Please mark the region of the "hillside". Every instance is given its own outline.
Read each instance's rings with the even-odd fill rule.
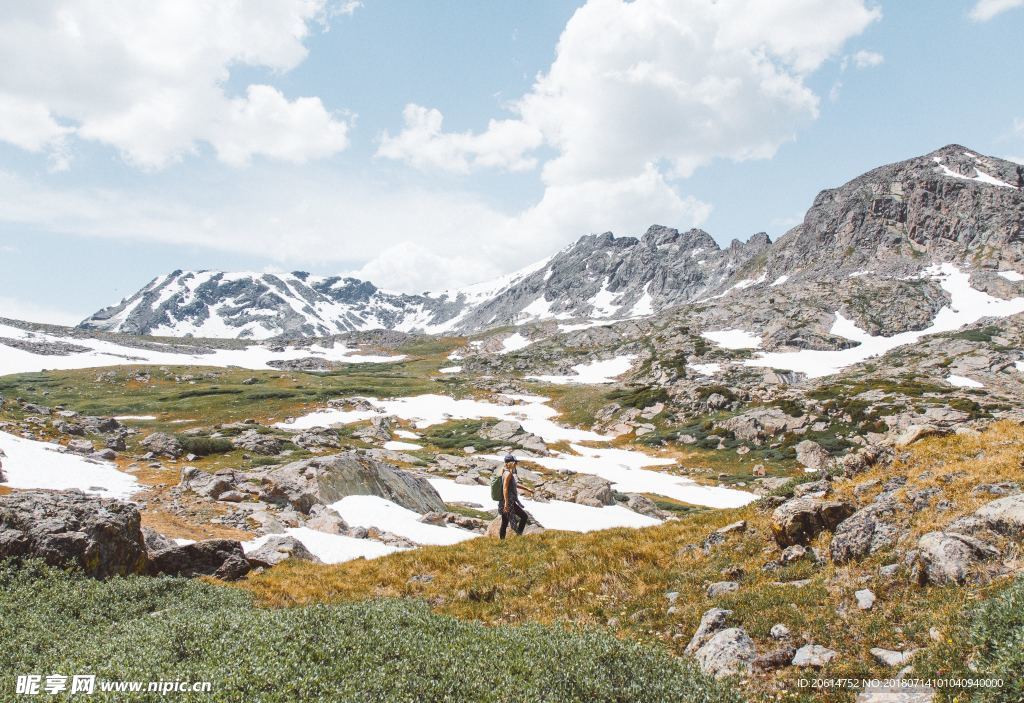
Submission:
[[[910,280],[935,264],[954,264],[988,287],[998,286],[997,272],[1024,275],[1024,195],[1016,185],[1015,164],[950,144],[931,153],[874,169],[843,185],[820,192],[800,223],[774,243],[763,232],[722,249],[708,233],[696,228],[685,232],[655,224],[641,237],[617,237],[610,233],[587,235],[547,259],[503,278],[463,289],[401,295],[380,290],[370,282],[336,276],[320,277],[301,272],[282,274],[176,271],[156,279],[120,304],[103,309],[81,323],[83,329],[174,336],[264,338],[277,336],[316,337],[358,330],[389,329],[430,333],[472,333],[503,326],[548,320],[603,322],[647,317],[680,305],[716,299],[728,293],[760,291],[783,285],[802,303],[819,295],[823,288],[849,295],[863,275],[894,282]],[[908,306],[930,305],[936,290],[917,291],[892,283],[870,291],[875,305],[895,299]]]

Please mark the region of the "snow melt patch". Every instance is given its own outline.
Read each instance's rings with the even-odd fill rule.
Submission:
[[[502,342],[502,348],[498,353],[503,355],[526,348],[532,343],[532,341],[520,333],[517,332],[504,339]]]
[[[306,548],[324,563],[333,564],[360,558],[372,559],[399,551],[399,549],[371,539],[361,539],[318,531],[306,527],[286,528],[284,535],[291,536],[303,543]],[[265,535],[255,539],[241,543],[244,551],[248,553],[257,549],[270,539],[278,535]]]
[[[975,167],[976,176],[973,177],[964,175],[953,171],[942,163],[942,157],[933,157],[934,161],[938,164],[938,168],[943,175],[982,183],[1001,187],[1014,188],[1014,186],[1006,182],[992,176]]]
[[[629,313],[629,317],[640,317],[649,316],[654,314],[653,303],[653,298],[649,291],[651,283],[649,282],[645,285],[643,293],[639,300],[634,304]]]
[[[713,376],[721,371],[721,365],[717,363],[704,363],[702,364],[688,364],[687,368],[692,370],[702,375]]]
[[[254,370],[275,368],[269,362],[296,360],[312,357],[328,361],[348,363],[381,363],[401,361],[405,355],[390,356],[360,355],[353,349],[340,345],[326,347],[315,344],[308,347],[287,347],[280,352],[261,345],[253,345],[238,349],[212,349],[210,353],[176,353],[171,346],[154,343],[147,349],[126,346],[103,340],[81,337],[68,337],[55,334],[30,331],[0,323],[0,337],[37,343],[69,344],[89,350],[65,355],[44,355],[5,345],[0,338],[0,375],[51,370],[65,370],[125,365],[150,365],[228,367],[233,366]]]
[[[769,285],[772,287],[774,287],[785,284],[789,279],[789,275],[784,275],[780,276],[776,279]]]
[[[613,303],[617,295],[608,289],[609,279],[605,278],[601,289],[588,301],[592,308],[592,317],[609,318],[615,316],[618,310],[621,306]]]
[[[419,514],[381,497],[372,495],[351,495],[329,505],[351,526],[355,526],[368,528],[372,527],[403,537],[421,545],[449,545],[479,537],[477,533],[452,526],[440,526],[421,523]]]
[[[984,388],[983,384],[970,378],[952,374],[946,377],[946,382],[953,386],[967,388]]]
[[[458,373],[463,370],[463,366],[452,366],[439,369],[439,373],[449,374]]]
[[[761,337],[740,329],[728,329],[730,330],[711,331],[703,332],[702,336],[724,348],[729,349],[752,349],[759,348],[762,343]]]
[[[627,372],[635,359],[635,355],[624,355],[607,360],[573,365],[574,375],[533,375],[526,378],[559,385],[570,384],[605,384],[614,382],[617,377]]]
[[[422,449],[422,445],[410,442],[395,440],[388,441],[383,444],[383,448],[392,451],[410,451]]]
[[[852,348],[833,351],[803,350],[792,352],[763,353],[758,358],[746,361],[746,365],[797,371],[814,378],[831,375],[846,367],[886,353],[896,348],[914,343],[928,335],[953,331],[988,317],[1001,318],[1024,312],[1024,298],[999,299],[970,286],[970,275],[948,262],[925,269],[921,276],[934,278],[950,296],[951,304],[940,309],[929,327],[923,330],[903,332],[889,337],[871,335],[837,312],[831,333],[860,343]]]
[[[519,422],[526,431],[542,437],[545,442],[572,441],[604,441],[612,439],[591,431],[564,427],[552,421],[560,413],[546,404],[547,398],[539,396],[508,396],[515,404],[505,405],[472,399],[458,399],[436,394],[425,394],[416,396],[383,400],[363,398],[375,408],[370,410],[346,410],[330,408],[314,412],[287,422],[277,423],[277,427],[288,430],[297,430],[357,422],[382,414],[393,415],[401,419],[412,421],[417,428],[424,428],[453,420],[490,418]]]
[[[1013,282],[1017,282],[1024,281],[1024,275],[1016,271],[1011,270],[999,271],[998,275],[1009,281]]]
[[[100,495],[104,497],[127,499],[141,488],[134,476],[120,471],[111,462],[89,459],[80,455],[61,452],[56,444],[25,439],[5,432],[0,432],[0,449],[5,456],[1,459],[6,479],[0,485],[21,489],[41,489],[64,490],[77,488],[84,492]]]

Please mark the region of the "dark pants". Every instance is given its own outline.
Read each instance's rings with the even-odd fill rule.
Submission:
[[[518,503],[514,503],[508,512],[501,511],[501,523],[499,533],[500,539],[505,539],[508,525],[514,517],[518,517],[520,522],[517,527],[513,522],[513,528],[517,535],[522,535],[528,521],[528,517],[524,509]]]

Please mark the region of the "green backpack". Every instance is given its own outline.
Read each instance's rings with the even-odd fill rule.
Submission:
[[[503,482],[502,484],[503,473],[493,476],[490,484],[491,490],[491,499],[500,503],[503,498]]]

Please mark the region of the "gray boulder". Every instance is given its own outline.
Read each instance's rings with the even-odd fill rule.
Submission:
[[[319,505],[315,505],[310,511],[310,518],[306,521],[305,526],[311,529],[331,534],[344,534],[348,531],[349,527],[343,518],[334,510],[325,506]]]
[[[146,572],[147,554],[141,529],[139,512],[134,506],[126,502],[87,495],[77,490],[54,492],[34,489],[0,497],[0,559],[11,557],[38,558],[53,566],[78,566],[88,575],[99,578]]]
[[[695,657],[702,671],[717,678],[733,675],[749,674],[757,654],[754,642],[742,628],[728,628],[718,632],[709,638],[707,642],[696,651]]]
[[[340,441],[337,432],[333,429],[322,427],[314,427],[297,434],[292,441],[298,446],[305,449],[328,448],[336,448],[340,447]]]
[[[227,581],[236,580],[246,575],[252,569],[239,542],[235,540],[221,539],[209,539],[185,545],[178,545],[158,551],[151,556],[150,573],[154,575],[164,575],[190,577],[203,576],[211,576]]]
[[[264,455],[276,455],[280,453],[282,448],[282,443],[280,439],[270,434],[262,434],[258,430],[252,429],[244,432],[232,439],[232,445],[237,448],[257,454]]]
[[[726,594],[738,591],[739,587],[739,583],[734,581],[724,581],[711,584],[708,588],[706,594],[710,598],[714,598]]]
[[[799,667],[810,667],[819,668],[824,666],[837,656],[837,652],[817,644],[808,644],[798,648],[792,660],[792,665]]]
[[[83,439],[76,439],[68,442],[67,447],[68,451],[79,454],[92,454],[95,450],[93,443],[89,440]]]
[[[149,527],[143,527],[142,532],[145,545],[149,552],[156,552],[176,546],[176,542],[153,529]]]
[[[812,497],[798,497],[785,502],[773,511],[770,526],[774,537],[778,545],[783,548],[795,544],[806,544],[823,530],[833,530],[854,512],[854,507],[848,503],[840,501],[833,501]]]
[[[803,440],[795,446],[797,460],[805,467],[817,470],[825,469],[831,461],[831,456],[818,443],[811,440]]]
[[[727,620],[733,611],[717,608],[712,608],[704,613],[696,631],[685,649],[685,654],[693,654],[698,650],[716,633],[726,628]]]
[[[302,542],[291,536],[272,536],[265,543],[255,550],[246,554],[246,558],[255,566],[271,567],[288,559],[294,559],[320,563],[320,559],[311,553]]]
[[[181,488],[212,499],[217,499],[222,495],[235,489],[237,478],[235,472],[231,470],[224,470],[213,473],[202,471],[194,467],[184,467],[181,471],[179,484]]]
[[[855,513],[837,526],[830,544],[830,553],[833,561],[840,564],[861,558],[895,544],[899,533],[897,527],[887,520],[896,513],[897,506],[894,501],[886,497],[876,501]]]
[[[142,440],[140,445],[157,456],[164,456],[172,458],[179,458],[184,452],[180,442],[177,438],[169,434],[161,432],[157,432],[149,435]]]
[[[951,583],[961,584],[967,580],[972,565],[980,561],[996,557],[999,553],[997,549],[977,539],[964,534],[934,531],[923,535],[918,542],[918,552],[915,570],[918,582],[940,585]]]
[[[614,497],[611,488],[611,482],[598,476],[589,474],[577,473],[562,479],[550,479],[535,488],[534,497],[546,500],[557,500],[576,503],[593,507],[601,507],[614,504]]]
[[[350,495],[377,495],[421,514],[434,511],[445,511],[445,504],[437,492],[425,477],[417,476],[377,460],[366,452],[351,451],[294,462],[274,469],[264,474],[262,500],[279,505],[286,504],[305,514],[316,504],[328,505]]]
[[[1006,536],[1019,538],[1024,536],[1024,493],[997,499],[982,506],[973,515],[984,522],[987,527],[993,531]]]

